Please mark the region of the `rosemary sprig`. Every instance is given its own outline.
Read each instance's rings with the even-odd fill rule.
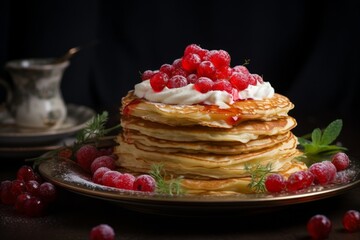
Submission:
[[[54,150],[47,152],[45,156],[41,156],[24,160],[28,162],[34,161],[33,166],[35,168],[43,161],[56,157],[63,157],[72,158],[77,150],[84,144],[92,144],[97,145],[101,139],[107,134],[114,130],[120,128],[120,124],[116,125],[113,127],[106,129],[105,127],[108,120],[108,113],[105,111],[100,114],[98,114],[91,119],[81,131],[80,130],[76,136],[76,139],[72,146],[62,146]]]
[[[250,189],[257,193],[261,193],[266,192],[265,182],[266,178],[266,177],[272,170],[271,163],[268,163],[266,166],[259,164],[251,166],[247,165],[245,165],[245,170],[250,174],[251,180],[248,186]]]
[[[150,173],[149,174],[155,179],[157,184],[156,191],[157,193],[173,195],[179,195],[184,193],[184,190],[182,189],[180,181],[181,181],[181,178],[173,178],[173,176],[168,176],[163,168],[163,164],[153,164],[151,167]]]

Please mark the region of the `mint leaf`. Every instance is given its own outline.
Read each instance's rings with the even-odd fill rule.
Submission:
[[[321,137],[322,134],[320,129],[318,128],[317,128],[313,130],[311,137],[313,144],[318,145],[316,144],[320,144],[320,143],[322,136]]]
[[[331,144],[339,135],[341,131],[343,124],[343,123],[341,119],[337,119],[329,124],[325,129],[323,132],[323,134],[320,141],[320,144],[325,145]]]

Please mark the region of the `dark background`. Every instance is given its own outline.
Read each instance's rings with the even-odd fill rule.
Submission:
[[[30,0],[32,1],[4,0],[0,2],[0,65],[11,59],[34,57],[56,57],[64,54],[66,50],[72,47],[85,45],[96,40],[98,44],[82,50],[71,59],[71,64],[66,71],[61,85],[66,102],[90,106],[97,111],[109,110],[114,121],[118,121],[118,110],[121,98],[140,80],[139,73],[148,69],[157,69],[164,63],[170,63],[182,55],[184,48],[194,42],[207,49],[223,49],[228,51],[232,58],[231,66],[243,64],[246,59],[250,59],[249,70],[262,76],[271,83],[277,92],[288,96],[295,105],[291,113],[298,121],[298,126],[307,123],[309,132],[314,127],[322,127],[337,118],[343,118],[350,131],[360,132],[354,114],[359,111],[360,41],[360,9],[358,1],[193,1],[186,0],[172,1],[100,1],[93,0],[81,1],[66,0],[60,1]],[[8,79],[7,73],[1,68],[1,76]],[[3,88],[0,94],[4,99]]]

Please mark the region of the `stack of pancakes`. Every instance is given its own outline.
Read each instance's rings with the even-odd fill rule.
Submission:
[[[285,97],[277,93],[271,98],[260,100],[251,100],[237,101],[228,108],[222,109],[215,105],[172,105],[152,102],[137,98],[131,90],[122,100],[121,116],[122,133],[116,138],[119,144],[114,151],[119,156],[117,164],[122,170],[134,173],[148,173],[153,164],[161,164],[166,173],[174,177],[181,177],[181,185],[188,194],[219,194],[249,193],[253,191],[249,186],[251,180],[249,170],[254,166],[271,166],[271,171],[287,176],[296,171],[306,169],[305,165],[294,158],[301,153],[297,150],[297,138],[290,132],[296,125],[296,120],[287,114],[295,106]]]

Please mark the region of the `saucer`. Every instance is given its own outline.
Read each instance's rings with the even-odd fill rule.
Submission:
[[[20,147],[46,146],[50,146],[57,143],[63,139],[73,135],[80,130],[86,127],[87,122],[93,118],[97,113],[93,110],[85,106],[81,106],[72,104],[67,104],[67,117],[64,122],[61,126],[55,129],[43,129],[27,128],[19,127],[12,123],[7,119],[0,120],[0,145],[2,148],[6,146],[6,150],[11,153],[11,148],[16,149]]]

